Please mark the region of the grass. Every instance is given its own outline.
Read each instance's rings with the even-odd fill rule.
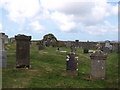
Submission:
[[[16,56],[15,43],[11,43],[7,45],[6,44],[7,56],[7,68],[3,69],[2,75],[2,84],[3,88],[118,88],[118,80],[119,82],[118,73],[118,57],[117,53],[113,53],[109,54],[106,63],[106,77],[108,77],[104,80],[86,80],[90,75],[90,59],[89,54],[83,54],[83,50],[78,48],[77,53],[79,56],[79,67],[78,65],[79,73],[78,71],[79,75],[76,77],[68,77],[66,74],[66,57],[67,53],[57,52],[55,47],[48,47],[43,50],[37,50],[37,46],[34,44],[31,45],[30,54],[30,61],[32,68],[27,70],[23,69],[18,70],[14,69],[15,64],[16,60]],[[63,50],[65,50],[69,52],[71,50],[68,48],[64,47]]]

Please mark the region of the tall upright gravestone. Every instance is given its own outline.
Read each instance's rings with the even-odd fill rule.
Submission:
[[[16,35],[18,36],[15,36],[16,42],[16,68],[30,68],[30,44],[31,36],[20,35]]]
[[[0,33],[0,67],[5,68],[7,67],[7,57],[6,52],[4,48],[5,40],[5,36],[4,38],[5,34],[6,33]]]
[[[105,78],[106,68],[106,64],[107,54],[106,54],[100,50],[96,50],[93,54],[90,55],[91,61],[91,78],[94,79],[104,79]]]
[[[78,57],[75,53],[71,52],[71,53],[67,55],[66,62],[66,69],[68,76],[77,76],[78,74]]]

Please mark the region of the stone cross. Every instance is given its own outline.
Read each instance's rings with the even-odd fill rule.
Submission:
[[[16,43],[16,68],[30,68],[30,44],[31,36],[21,35],[17,35],[16,37],[15,35]]]
[[[92,54],[90,55],[91,61],[91,78],[94,79],[104,79],[105,77],[106,67],[105,63],[106,65],[107,54],[106,54],[103,52],[99,50],[97,50]]]
[[[78,57],[75,53],[71,53],[67,55],[66,60],[66,69],[68,76],[77,76],[78,74]]]

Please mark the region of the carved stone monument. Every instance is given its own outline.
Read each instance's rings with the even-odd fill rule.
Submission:
[[[78,57],[75,53],[71,53],[67,55],[66,60],[66,69],[68,76],[77,76],[78,74]]]
[[[92,54],[90,55],[91,61],[91,78],[94,79],[104,79],[105,77],[106,67],[105,63],[106,65],[107,54],[106,54],[103,52],[99,50],[97,50]]]
[[[31,36],[20,35],[16,35],[18,36],[15,36],[16,42],[16,68],[30,68],[30,44]]]
[[[4,33],[0,33],[0,65],[2,68],[6,68],[7,66],[7,57],[6,52],[4,48],[5,40],[5,34]]]

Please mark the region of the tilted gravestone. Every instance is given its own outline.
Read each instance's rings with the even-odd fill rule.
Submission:
[[[66,69],[68,76],[77,76],[78,74],[78,57],[75,53],[71,53],[69,54],[68,54],[66,58],[67,58],[66,61]]]
[[[2,68],[6,68],[7,66],[7,57],[6,52],[4,48],[5,40],[4,33],[1,33],[0,36],[0,65]]]
[[[105,73],[106,67],[105,63],[106,65],[107,54],[106,54],[103,52],[99,50],[97,50],[92,54],[90,55],[91,61],[91,78],[94,79],[104,79],[105,77]]]
[[[15,36],[16,42],[16,68],[30,68],[30,44],[31,36],[20,35],[16,35],[18,36]]]

